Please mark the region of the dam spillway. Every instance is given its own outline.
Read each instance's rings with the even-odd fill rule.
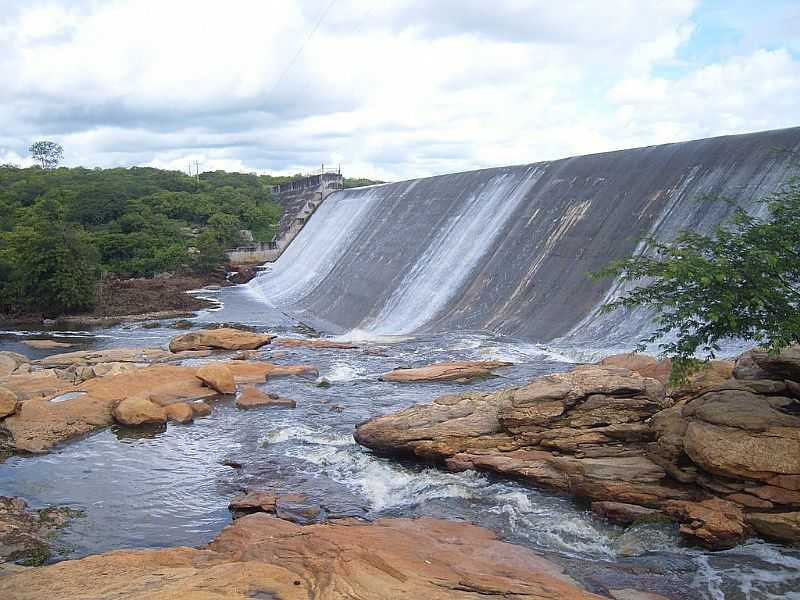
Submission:
[[[763,210],[758,202],[798,172],[799,128],[713,138],[568,158],[525,165],[487,169],[336,192],[325,201],[273,268],[250,283],[251,290],[267,302],[297,318],[336,334],[359,329],[377,335],[460,330],[488,331],[540,342],[566,337],[627,342],[642,334],[648,319],[639,315],[598,315],[598,308],[615,290],[613,281],[593,281],[586,275],[613,260],[628,257],[640,250],[645,235],[668,241],[681,229],[709,231],[733,211],[729,203],[701,200],[706,195],[726,197],[752,211]]]

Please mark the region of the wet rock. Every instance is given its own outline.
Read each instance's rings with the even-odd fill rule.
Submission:
[[[791,544],[800,543],[800,512],[791,512],[787,513],[752,513],[748,515],[748,521],[755,531],[760,535],[769,539]]]
[[[70,343],[60,342],[53,340],[23,340],[22,343],[30,347],[37,349],[52,349],[73,347],[75,345]]]
[[[274,514],[277,506],[278,497],[269,492],[258,490],[252,490],[238,497],[231,501],[228,508],[235,513],[234,518],[257,512],[262,512]]]
[[[188,403],[188,404],[193,413],[197,417],[202,417],[210,415],[212,411],[211,407],[203,401],[196,401]]]
[[[52,507],[34,511],[28,510],[26,502],[21,498],[0,496],[0,564],[9,561],[19,561],[27,565],[40,565],[51,556],[51,538],[54,531],[64,526],[77,512],[64,507]]]
[[[293,400],[282,398],[276,394],[266,393],[254,387],[248,387],[243,390],[236,399],[236,407],[246,409],[267,406],[292,408],[296,408],[296,402]]]
[[[192,422],[195,414],[192,408],[188,403],[182,402],[177,402],[164,407],[166,415],[168,421],[184,424]]]
[[[750,530],[741,507],[733,503],[717,498],[713,498],[700,502],[668,501],[663,508],[666,513],[682,523],[680,530],[681,534],[693,541],[707,548],[714,550],[728,549],[737,545],[749,536]]]
[[[193,322],[185,319],[180,319],[171,326],[176,329],[185,330],[190,329],[194,326]]]
[[[213,349],[234,350],[250,350],[259,348],[271,342],[276,336],[255,333],[232,328],[220,328],[200,330],[181,335],[171,340],[169,347],[172,352],[179,352],[189,350],[209,350]]]
[[[0,387],[0,420],[15,413],[19,403],[15,394],[9,390],[3,387]]]
[[[324,377],[320,377],[315,381],[315,385],[318,387],[323,388],[327,388],[331,387],[331,383],[328,379]]]
[[[162,424],[166,422],[167,418],[167,413],[165,409],[150,401],[142,398],[129,398],[121,401],[113,408],[112,413],[115,420],[122,425],[131,426],[136,426],[156,424]]]
[[[592,512],[613,522],[626,525],[638,522],[656,519],[664,514],[660,511],[637,505],[618,502],[604,501],[600,502],[592,502],[591,506]]]
[[[318,369],[312,365],[277,365],[272,363],[260,361],[230,361],[222,364],[224,364],[230,369],[234,376],[237,383],[262,383],[271,377],[288,376],[307,376],[309,377],[318,375]]]
[[[554,565],[528,549],[497,540],[495,533],[466,523],[432,519],[380,519],[370,524],[348,519],[331,524],[301,526],[266,514],[253,514],[237,520],[204,550],[185,548],[117,551],[10,575],[0,578],[0,596],[24,600],[59,597],[81,600],[113,596],[133,600],[161,597],[179,600],[202,598],[241,600],[259,598],[349,600],[418,600],[473,599],[479,597],[512,597],[518,600],[600,600],[599,596],[586,592]]]
[[[231,358],[233,360],[250,361],[258,359],[260,354],[257,350],[245,350],[239,352]]]
[[[316,338],[309,339],[305,338],[279,338],[273,343],[276,345],[290,347],[305,347],[315,349],[357,349],[358,346],[349,342],[339,342],[331,340]]]
[[[466,383],[476,379],[491,377],[495,369],[512,366],[514,363],[499,361],[462,361],[455,362],[438,363],[418,368],[404,368],[396,369],[381,376],[381,381],[394,382],[424,382],[451,381]]]
[[[196,372],[196,376],[208,386],[221,394],[234,394],[236,390],[236,385],[233,374],[227,366],[217,363],[212,363],[200,367]]]

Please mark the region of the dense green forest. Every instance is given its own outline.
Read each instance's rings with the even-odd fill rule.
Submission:
[[[283,209],[271,200],[270,186],[291,178],[217,171],[202,173],[197,179],[180,172],[138,167],[107,169],[64,168],[50,169],[1,166],[0,171],[0,313],[10,314],[33,311],[55,314],[85,310],[93,305],[95,285],[101,276],[146,277],[165,272],[207,273],[225,264],[224,248],[240,244],[240,229],[252,230],[256,240],[269,240],[274,234]]]

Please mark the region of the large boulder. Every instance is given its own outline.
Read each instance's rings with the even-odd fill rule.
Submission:
[[[495,369],[512,366],[513,363],[501,361],[463,361],[459,362],[451,362],[437,363],[418,368],[402,368],[383,374],[380,379],[389,382],[424,382],[453,381],[463,383],[469,382],[475,379],[490,377]]]
[[[214,349],[233,350],[240,350],[257,349],[269,343],[276,337],[272,335],[260,334],[233,328],[219,328],[217,329],[208,329],[195,331],[178,336],[172,339],[169,345],[170,352],[178,352],[192,350],[210,350]]]
[[[189,404],[185,402],[177,402],[164,407],[166,415],[168,421],[184,424],[192,422],[194,417],[195,412]]]
[[[167,413],[164,408],[148,400],[141,398],[129,398],[121,401],[114,407],[112,413],[115,420],[122,425],[131,426],[135,426],[161,424],[165,423],[167,419]]]
[[[209,387],[221,394],[234,394],[236,391],[236,383],[233,374],[229,368],[225,365],[217,363],[210,363],[199,368],[196,372],[196,376]]]
[[[663,507],[664,511],[681,522],[680,532],[688,538],[712,550],[719,550],[732,548],[748,537],[750,530],[741,507],[733,503],[717,498],[712,498],[701,502],[669,501]]]
[[[332,600],[472,600],[486,597],[525,600],[601,600],[600,596],[585,591],[553,564],[528,549],[500,541],[494,533],[467,523],[433,519],[380,519],[370,524],[351,520],[303,526],[260,513],[237,519],[205,549],[180,548],[140,550],[121,550],[0,577],[0,597],[30,600],[52,597],[79,600],[102,598],[193,600],[245,600],[275,598],[286,600],[306,600],[313,598]]]
[[[795,544],[800,542],[800,512],[792,512],[788,513],[752,513],[747,517],[750,524],[758,533],[766,538],[786,543]]]

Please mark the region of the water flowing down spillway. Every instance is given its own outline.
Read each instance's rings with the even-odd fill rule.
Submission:
[[[643,236],[671,239],[683,227],[707,232],[732,212],[729,203],[700,200],[707,195],[727,197],[755,212],[761,205],[756,201],[771,193],[797,171],[797,153],[800,149],[800,128],[692,141],[584,156],[520,166],[495,168],[338,192],[329,197],[274,267],[251,283],[252,291],[283,311],[334,332],[361,330],[374,334],[405,334],[423,331],[485,330],[542,342],[560,338],[574,342],[632,342],[647,324],[646,315],[598,316],[597,309],[614,290],[612,281],[591,281],[586,274],[640,249]]]

